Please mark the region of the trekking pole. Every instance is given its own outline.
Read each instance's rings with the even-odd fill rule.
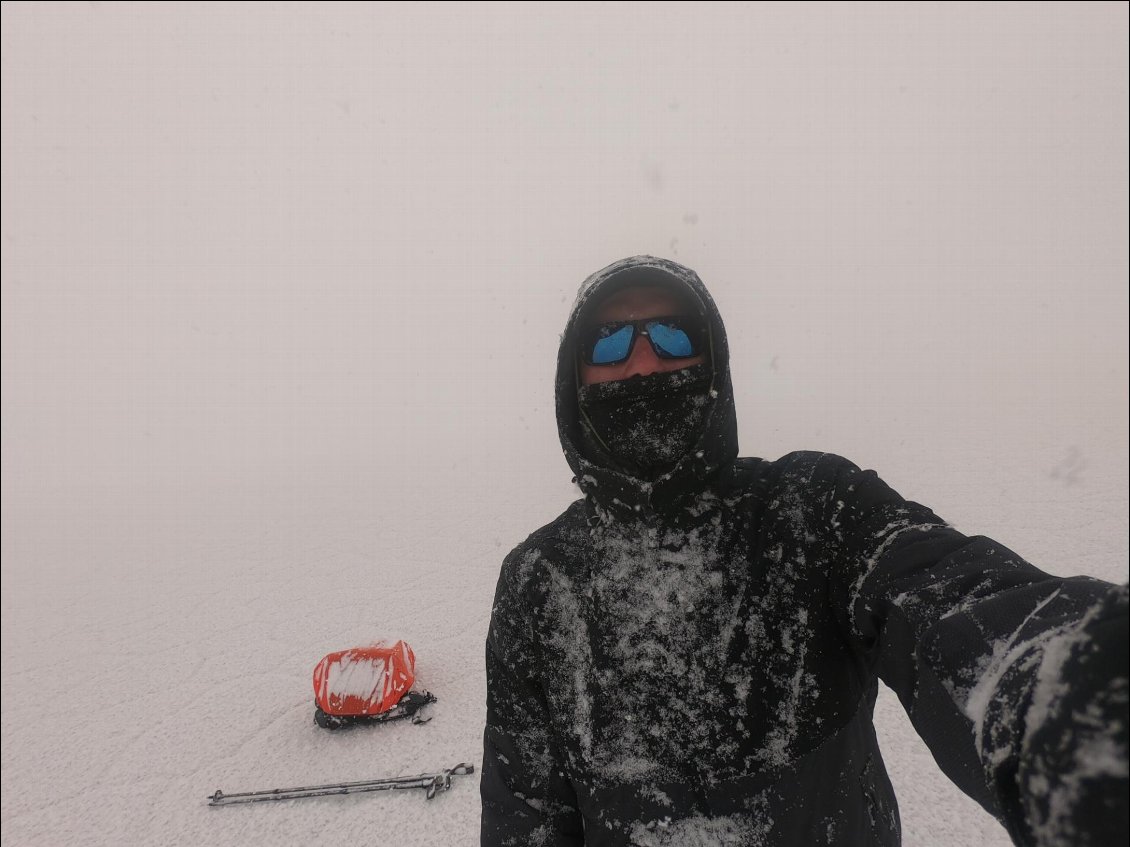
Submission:
[[[309,786],[225,794],[219,789],[207,798],[211,806],[278,800],[299,799],[303,798],[411,788],[426,788],[426,799],[433,799],[438,792],[450,790],[452,775],[474,774],[474,765],[465,762],[436,773]]]

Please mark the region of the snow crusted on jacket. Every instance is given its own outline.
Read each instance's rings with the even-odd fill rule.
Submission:
[[[481,788],[483,845],[899,845],[898,809],[871,723],[879,679],[894,689],[943,771],[1025,845],[1102,844],[1127,832],[1127,589],[1085,577],[1053,578],[990,538],[963,535],[923,505],[903,499],[876,475],[835,454],[799,450],[774,461],[739,457],[726,332],[714,302],[695,272],[667,260],[641,255],[609,265],[583,283],[562,336],[555,385],[561,446],[583,496],[509,552],[501,568],[486,646],[487,708]],[[710,326],[710,406],[697,442],[670,471],[651,481],[634,477],[583,447],[578,409],[575,334],[586,308],[619,286],[658,278],[680,285],[697,299]]]

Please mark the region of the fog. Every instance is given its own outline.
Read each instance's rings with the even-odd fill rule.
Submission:
[[[212,809],[207,793],[419,773],[480,759],[485,707],[483,644],[502,556],[579,496],[557,440],[552,384],[559,337],[581,280],[615,259],[648,252],[695,268],[717,301],[729,333],[742,455],[774,459],[797,448],[841,453],[967,533],[991,536],[1050,573],[1128,580],[1128,24],[1125,4],[695,4],[3,4],[2,835],[5,844],[290,843],[397,836],[398,845],[478,843],[478,774],[428,803],[418,792]],[[420,686],[438,695],[431,722],[330,733],[313,725],[312,668],[324,654],[378,638],[406,638],[417,654]],[[901,808],[905,844],[1008,845],[1004,831],[941,774],[893,697],[882,691],[876,725]]]

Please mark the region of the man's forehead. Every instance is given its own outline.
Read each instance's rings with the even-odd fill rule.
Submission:
[[[591,306],[589,322],[595,322],[663,316],[697,311],[694,301],[689,292],[679,290],[671,286],[643,283],[634,283],[618,289],[596,300]]]

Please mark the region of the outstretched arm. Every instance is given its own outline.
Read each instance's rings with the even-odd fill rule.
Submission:
[[[574,791],[564,771],[564,756],[556,742],[540,680],[541,673],[531,635],[530,620],[521,598],[517,564],[520,558],[516,550],[505,560],[496,593],[486,645],[487,709],[481,787],[482,810],[481,837],[482,846],[538,844],[574,847],[584,843],[583,826]]]
[[[830,597],[849,640],[900,698],[912,722],[946,775],[1004,824],[1017,845],[1092,845],[1125,843],[1127,834],[1128,751],[1127,588],[1087,577],[1060,578],[1045,573],[989,537],[963,535],[921,504],[905,500],[875,475],[834,454],[802,454],[822,512],[818,520],[837,555]]]

